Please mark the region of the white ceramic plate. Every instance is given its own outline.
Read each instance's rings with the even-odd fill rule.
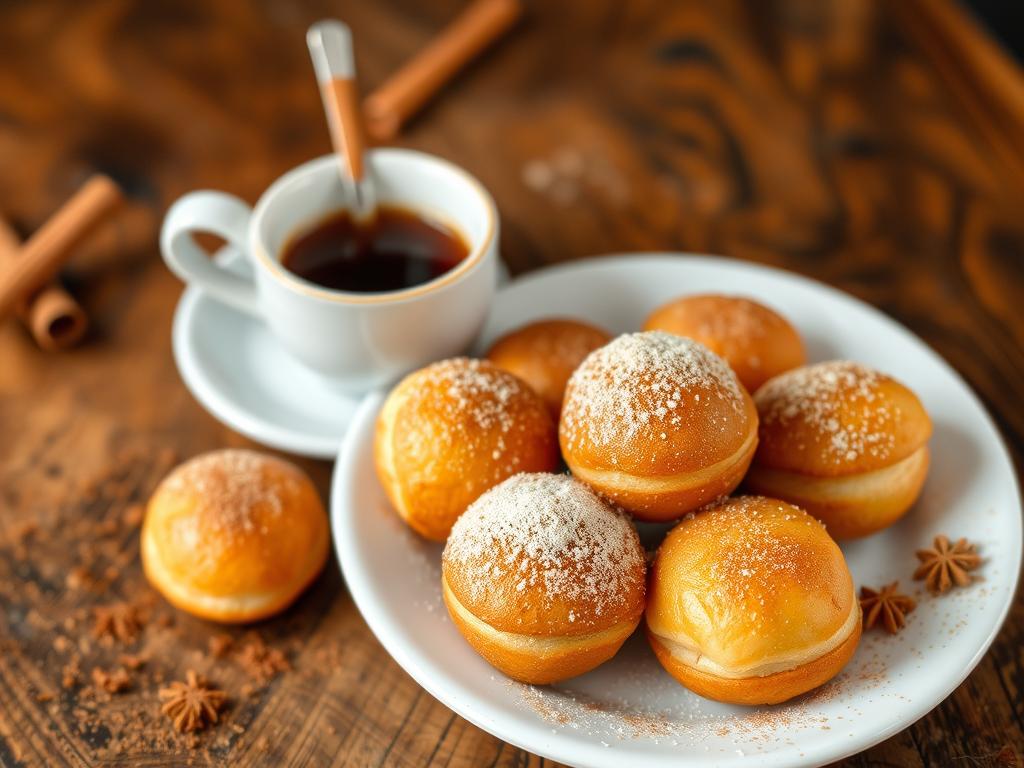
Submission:
[[[374,472],[371,451],[374,419],[383,396],[371,395],[356,412],[336,465],[332,494],[332,524],[339,558],[353,598],[382,644],[424,688],[462,716],[504,740],[541,755],[576,766],[651,766],[822,765],[865,749],[910,725],[949,695],[979,661],[994,638],[1010,607],[1021,559],[1021,505],[1012,464],[991,420],[963,380],[918,338],[871,307],[827,286],[784,272],[725,259],[656,255],[636,255],[583,261],[531,273],[502,290],[480,341],[481,349],[501,333],[541,316],[576,316],[618,332],[637,329],[648,312],[663,301],[682,294],[711,291],[750,295],[776,308],[795,323],[807,341],[812,361],[850,357],[894,374],[917,392],[934,419],[933,465],[921,500],[903,521],[876,536],[843,547],[857,585],[879,586],[897,580],[920,600],[905,630],[896,636],[867,631],[853,661],[834,682],[792,702],[772,707],[746,708],[721,705],[689,693],[661,670],[641,635],[634,635],[614,659],[592,673],[542,689],[511,682],[484,662],[463,641],[448,618],[439,593],[439,546],[422,541],[402,524],[389,507]],[[979,582],[941,597],[929,597],[912,578],[915,549],[929,545],[938,532],[975,541],[985,559]]]

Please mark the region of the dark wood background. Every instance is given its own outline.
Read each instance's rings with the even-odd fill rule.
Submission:
[[[128,208],[77,255],[65,276],[94,321],[87,343],[67,355],[44,354],[14,322],[0,326],[0,765],[260,764],[518,766],[548,763],[479,732],[420,689],[380,648],[353,606],[334,562],[293,610],[257,627],[266,643],[285,651],[294,669],[255,684],[237,662],[210,658],[206,645],[219,629],[170,610],[147,589],[137,559],[137,509],[172,462],[215,447],[247,443],[199,409],[178,378],[170,353],[170,318],[182,288],[158,258],[156,235],[162,214],[177,196],[198,186],[225,189],[250,200],[284,170],[329,149],[304,43],[305,27],[322,16],[341,16],[354,28],[364,88],[378,84],[460,9],[460,0],[184,2],[34,0],[0,3],[0,212],[27,234],[94,169],[111,174],[132,197]],[[502,253],[514,272],[608,251],[656,249],[718,253],[788,268],[823,280],[878,306],[923,337],[968,379],[997,418],[1018,464],[1024,456],[1024,168],[1021,76],[975,28],[960,23],[948,0],[725,0],[535,1],[518,31],[461,77],[404,133],[401,143],[446,156],[474,172],[493,193],[503,213]],[[1024,741],[1024,602],[1020,598],[991,652],[953,696],[917,724],[845,764],[909,766],[1017,766]],[[154,691],[192,666],[205,672],[233,698],[227,722],[194,743],[168,733]],[[90,634],[91,610],[120,601],[142,606],[148,617],[138,639],[126,645],[97,642]],[[104,697],[87,684],[91,666],[111,667],[124,649],[150,657],[126,693]],[[65,666],[79,657],[85,684],[62,688]],[[301,460],[326,496],[329,464]]]

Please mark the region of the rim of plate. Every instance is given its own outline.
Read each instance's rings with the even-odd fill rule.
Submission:
[[[354,414],[333,469],[330,499],[330,515],[335,548],[349,592],[369,627],[388,653],[420,686],[454,712],[485,731],[517,747],[550,759],[576,766],[579,757],[558,748],[529,743],[506,724],[508,718],[474,694],[451,689],[459,687],[431,659],[396,639],[402,633],[392,622],[381,606],[373,601],[364,574],[353,566],[362,559],[354,538],[341,536],[342,523],[350,523],[352,507],[342,503],[343,496],[348,490],[342,477],[353,467],[361,447],[353,437],[363,431],[357,427],[376,415],[386,393],[378,391],[368,394]],[[782,276],[826,294],[832,299],[857,306],[885,323],[894,332],[920,348],[950,375],[978,407],[1007,464],[1017,511],[1021,510],[1020,485],[1006,443],[985,405],[962,376],[921,338],[886,314],[858,298],[819,281],[791,271],[723,256],[710,256],[676,252],[622,252],[569,261],[534,270],[500,288],[497,295],[559,274],[627,262],[634,266],[642,261],[650,265],[660,261],[678,266],[680,259],[705,266]],[[999,609],[998,618],[961,672],[950,677],[940,696],[910,703],[889,725],[853,747],[838,740],[798,761],[787,761],[787,755],[759,755],[761,764],[779,766],[821,766],[866,750],[912,725],[948,698],[979,664],[1002,628],[1012,606],[1020,580],[1022,552],[1021,522],[1019,515],[1014,518],[1018,532],[1012,548],[1012,587]],[[717,757],[716,766],[747,765],[743,757]],[[592,765],[618,765],[628,756],[619,752]],[[462,693],[470,697],[470,703],[460,700]],[[686,755],[678,756],[679,764],[685,764]],[[532,724],[518,728],[534,729]]]

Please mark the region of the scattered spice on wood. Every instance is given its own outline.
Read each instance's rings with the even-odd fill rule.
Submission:
[[[86,567],[76,566],[69,570],[65,578],[65,584],[66,588],[73,591],[77,590],[81,590],[95,584],[95,580]]]
[[[79,659],[76,657],[68,661],[62,668],[62,676],[61,685],[66,691],[76,687],[80,681],[81,672]]]
[[[237,660],[248,675],[260,684],[265,684],[274,678],[278,673],[290,670],[291,665],[284,653],[280,650],[266,645],[258,633],[250,632],[245,636],[243,644],[238,651],[236,655]]]
[[[125,644],[135,642],[144,624],[143,617],[138,607],[129,603],[117,603],[105,606],[98,606],[93,609],[94,621],[93,636],[102,640],[115,640]]]
[[[140,655],[128,654],[121,654],[118,658],[119,663],[123,665],[126,669],[133,670],[137,670],[146,664],[148,660],[146,657]]]
[[[228,655],[232,650],[234,645],[234,640],[231,635],[224,633],[220,633],[208,639],[208,650],[210,655],[216,659],[221,659]]]
[[[131,677],[126,669],[122,668],[117,668],[109,672],[97,667],[93,667],[91,674],[93,684],[98,688],[111,694],[123,692],[131,687],[132,683]]]

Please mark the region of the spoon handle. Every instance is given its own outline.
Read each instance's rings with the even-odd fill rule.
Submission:
[[[312,25],[307,34],[307,42],[320,88],[333,146],[343,169],[342,175],[357,218],[361,219],[373,214],[376,206],[374,191],[365,167],[364,154],[367,144],[364,131],[355,67],[351,32],[347,26],[338,21],[326,20]]]

